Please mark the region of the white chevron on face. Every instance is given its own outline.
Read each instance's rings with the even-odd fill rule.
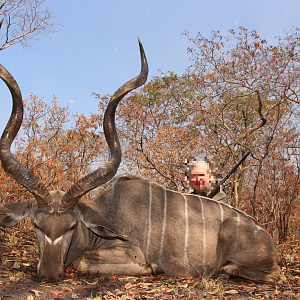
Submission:
[[[62,240],[63,236],[63,235],[59,237],[53,241],[46,235],[45,236],[45,240],[51,245],[56,245]]]

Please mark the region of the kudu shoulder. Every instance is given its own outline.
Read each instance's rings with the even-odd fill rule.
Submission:
[[[96,234],[103,237],[114,238],[119,238],[127,241],[127,237],[119,232],[111,222],[107,219],[98,211],[94,209],[82,201],[78,201],[78,202],[75,206],[74,210],[79,222],[80,220],[85,226],[91,230]]]

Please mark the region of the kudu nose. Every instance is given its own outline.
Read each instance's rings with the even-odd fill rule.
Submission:
[[[64,272],[54,272],[56,273],[48,274],[44,273],[42,274],[38,274],[38,277],[39,281],[46,282],[56,282],[61,281],[64,277]]]

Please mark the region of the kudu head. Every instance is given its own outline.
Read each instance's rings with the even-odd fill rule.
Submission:
[[[10,147],[20,128],[23,116],[23,106],[21,92],[15,80],[5,68],[0,65],[0,76],[10,90],[13,101],[13,107],[11,115],[0,141],[0,157],[4,171],[28,190],[35,198],[17,203],[8,204],[0,208],[0,225],[5,226],[13,225],[27,217],[31,217],[35,225],[39,249],[38,278],[50,281],[58,281],[63,275],[67,256],[75,256],[72,252],[84,240],[77,241],[74,232],[82,230],[82,224],[99,236],[126,239],[126,237],[120,234],[111,223],[97,212],[79,200],[85,194],[111,179],[116,173],[121,161],[121,149],[115,125],[115,110],[120,100],[129,92],[145,83],[148,73],[148,65],[141,41],[139,41],[141,60],[141,71],[139,75],[126,83],[117,90],[112,97],[105,112],[103,124],[105,136],[111,155],[106,164],[74,183],[67,192],[55,191],[50,192],[40,180],[30,171],[13,157]],[[88,239],[88,233],[84,232],[83,239]],[[87,242],[82,249],[88,246]]]

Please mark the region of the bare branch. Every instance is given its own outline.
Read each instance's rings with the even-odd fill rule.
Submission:
[[[47,8],[42,8],[43,4],[46,0],[3,0],[0,9],[0,18],[2,18],[3,22],[0,32],[0,50],[3,50],[14,44],[21,43],[24,48],[29,46],[29,40],[33,39],[37,40],[39,35],[47,35],[56,31],[58,25],[51,22],[54,17]]]

